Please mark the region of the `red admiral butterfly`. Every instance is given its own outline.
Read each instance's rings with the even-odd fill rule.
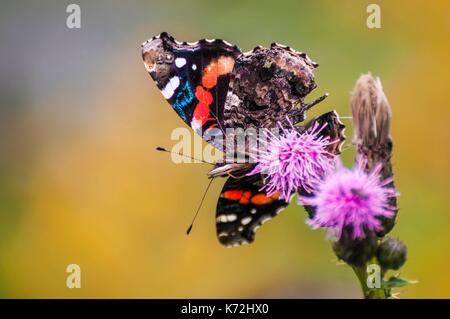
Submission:
[[[304,120],[306,110],[325,99],[325,95],[310,103],[305,103],[304,99],[316,86],[313,73],[318,64],[314,62],[304,53],[296,51],[286,46],[274,43],[268,48],[258,46],[251,51],[244,53],[236,46],[222,40],[210,40],[204,39],[194,43],[179,42],[165,32],[143,43],[142,52],[145,67],[166,99],[181,118],[198,133],[203,134],[214,128],[219,129],[223,132],[228,128],[273,128],[279,123],[292,122],[294,125]],[[269,198],[260,190],[263,182],[261,175],[247,176],[246,173],[252,168],[251,164],[228,163],[230,164],[219,164],[209,173],[209,177],[228,176],[218,201],[216,214],[217,234],[220,242],[228,246],[252,242],[257,228],[263,223],[278,214],[288,203],[277,198],[276,194]],[[302,129],[306,129],[317,121],[328,124],[321,134],[330,136],[331,140],[344,140],[342,124],[336,112],[332,111],[315,119]],[[330,152],[337,154],[341,143],[330,145]]]

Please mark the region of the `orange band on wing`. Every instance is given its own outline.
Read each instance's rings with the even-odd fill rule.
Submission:
[[[230,191],[226,191],[222,194],[223,198],[231,200],[239,201],[239,203],[244,204],[248,204],[251,196],[253,194],[249,191],[233,190],[228,190]]]
[[[239,202],[239,203],[244,204],[248,204],[249,202],[249,200],[251,196],[251,192],[250,191],[247,191],[243,192],[242,196]]]
[[[198,102],[205,104],[209,106],[213,101],[213,97],[211,93],[203,88],[202,86],[197,86],[195,94],[196,98],[200,101]]]
[[[256,205],[263,205],[268,204],[272,202],[278,198],[279,194],[280,193],[276,193],[269,197],[262,193],[260,193],[255,195],[251,198],[251,202]]]
[[[217,85],[218,69],[217,62],[212,62],[205,68],[202,79],[202,85],[206,88],[210,89]]]
[[[231,200],[240,200],[241,196],[242,198],[243,191],[237,190],[228,190],[230,191],[226,191],[222,194],[223,196],[223,198]]]
[[[202,84],[197,86],[195,95],[199,102],[196,106],[194,110],[192,122],[198,123],[202,128],[206,123],[208,121],[217,121],[217,119],[209,116],[210,110],[210,106],[213,102],[213,96],[208,90],[214,88],[217,84],[218,77],[232,72],[234,65],[234,59],[229,56],[222,56],[212,62],[204,69],[202,76]],[[216,123],[211,125],[217,125]]]

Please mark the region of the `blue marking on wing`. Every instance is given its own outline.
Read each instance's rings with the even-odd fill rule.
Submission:
[[[187,119],[186,112],[185,114],[184,108],[189,105],[191,104],[195,97],[191,86],[189,82],[186,82],[182,89],[181,90],[177,95],[172,105],[179,115],[186,121]]]

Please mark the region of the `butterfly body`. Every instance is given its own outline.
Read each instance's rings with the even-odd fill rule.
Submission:
[[[318,65],[305,54],[274,42],[269,48],[257,47],[243,54],[237,46],[222,40],[201,40],[194,43],[179,42],[165,32],[143,43],[142,52],[145,67],[168,102],[184,122],[211,144],[225,151],[225,144],[218,145],[213,136],[225,136],[227,129],[272,128],[287,120],[295,124],[304,120],[306,110],[314,104],[305,104],[304,98],[316,87],[313,71]],[[220,242],[228,247],[253,241],[256,229],[265,221],[275,216],[288,204],[276,196],[268,197],[261,190],[263,179],[261,175],[247,176],[253,165],[248,163],[220,163],[209,173],[209,177],[228,176],[218,201],[216,216],[217,234]],[[327,134],[343,141],[342,126],[336,113],[329,112],[315,120],[329,123]],[[339,152],[338,148],[331,151],[335,153]]]

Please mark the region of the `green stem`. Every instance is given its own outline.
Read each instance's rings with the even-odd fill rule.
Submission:
[[[370,288],[367,284],[367,279],[369,274],[367,272],[367,264],[366,264],[362,266],[352,266],[352,268],[360,282],[363,293],[365,299],[387,299],[389,295],[388,291],[381,287],[379,288]],[[378,264],[378,262],[374,257],[374,259],[369,262],[369,263],[373,264],[374,263]]]

